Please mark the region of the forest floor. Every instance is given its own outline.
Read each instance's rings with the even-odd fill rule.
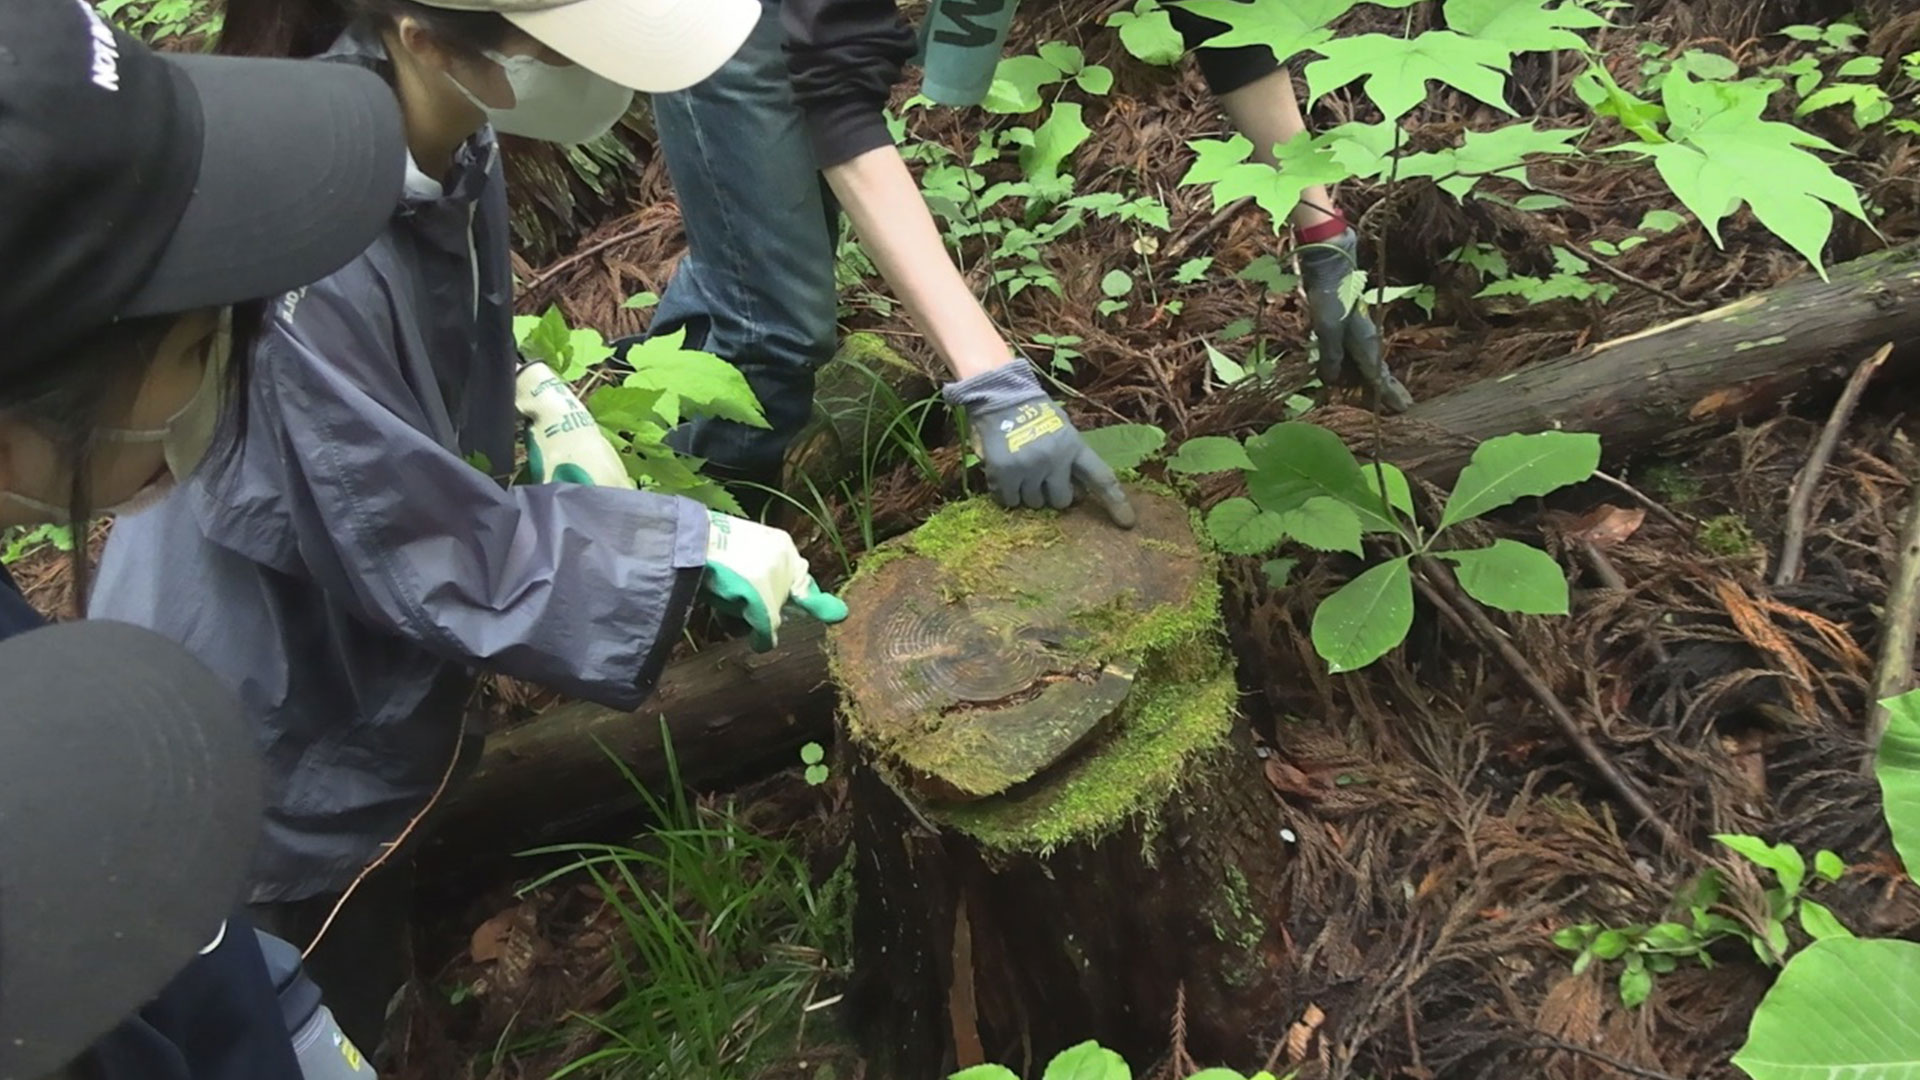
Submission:
[[[1228,619],[1254,728],[1275,752],[1268,771],[1296,848],[1290,868],[1293,1014],[1272,1017],[1277,1063],[1311,1077],[1721,1077],[1771,974],[1746,954],[1660,976],[1645,1006],[1623,1005],[1607,963],[1577,975],[1550,935],[1570,923],[1651,924],[1672,905],[1677,860],[1561,739],[1536,701],[1499,662],[1424,611],[1405,647],[1359,674],[1329,676],[1305,635],[1313,604],[1343,576],[1334,562],[1307,565],[1284,592],[1268,588],[1251,559],[1229,566]],[[1724,434],[1680,459],[1635,462],[1631,493],[1595,483],[1505,515],[1493,527],[1560,554],[1575,576],[1572,617],[1515,619],[1515,643],[1682,836],[1743,832],[1843,854],[1850,868],[1821,898],[1852,928],[1890,937],[1920,933],[1920,896],[1892,856],[1872,779],[1859,773],[1860,732],[1910,485],[1920,470],[1906,395],[1870,397],[1820,478],[1799,581],[1773,586],[1789,494],[1827,415],[1825,402]],[[540,1079],[584,1058],[583,1075],[852,1078],[866,1071],[837,1030],[832,1004],[845,955],[832,919],[846,832],[837,777],[813,787],[791,772],[672,811],[679,832],[637,845],[661,856],[626,885],[575,875],[524,889],[519,882],[423,904],[417,961],[423,989],[396,1039],[402,1078]],[[1094,133],[1074,165],[1084,189],[1158,194],[1173,210],[1165,235],[1095,220],[1050,246],[1061,294],[1031,287],[1009,302],[974,268],[991,310],[1038,359],[1067,336],[1078,355],[1059,371],[1077,423],[1154,423],[1170,437],[1250,433],[1284,417],[1291,393],[1312,394],[1302,304],[1237,273],[1284,248],[1257,209],[1222,216],[1179,180],[1192,159],[1187,140],[1223,134],[1224,123],[1191,67],[1170,72],[1133,62],[1095,18],[1113,3],[1065,0],[1018,22],[1010,52],[1065,39],[1116,70],[1118,82],[1086,115]],[[1693,219],[1611,258],[1613,298],[1517,305],[1472,298],[1479,282],[1447,254],[1467,244],[1492,243],[1518,273],[1546,271],[1555,245],[1588,251],[1633,236],[1648,211],[1678,207],[1650,170],[1592,154],[1534,167],[1532,184],[1565,205],[1528,215],[1416,185],[1391,201],[1364,183],[1338,194],[1367,237],[1384,238],[1389,281],[1435,286],[1434,313],[1394,303],[1384,321],[1390,363],[1420,400],[1695,312],[1813,271],[1744,212],[1725,221],[1719,247]],[[527,312],[558,302],[573,323],[615,336],[645,327],[627,297],[664,288],[683,242],[662,163],[641,148],[630,212],[593,223],[564,255],[522,268]],[[1804,45],[1770,33],[1819,5],[1643,3],[1640,23],[1601,34],[1609,65],[1626,80],[1653,41],[1670,57],[1700,47],[1755,69],[1799,55]],[[1837,214],[1832,263],[1920,235],[1920,158],[1910,137],[1857,130],[1837,108],[1806,123],[1851,154],[1839,168],[1881,209],[1880,236]],[[938,476],[898,463],[855,498],[829,495],[833,528],[846,537],[897,535],[962,489],[959,455],[936,424]],[[640,961],[635,894],[652,889],[693,928],[688,950],[717,969],[672,975]],[[709,1043],[654,1060],[635,1050],[670,1006],[635,1020],[636,981],[711,989],[713,999],[674,1017]],[[1591,118],[1568,88],[1573,72],[1536,57],[1516,69],[1516,94],[1544,124],[1579,127]],[[872,282],[849,281],[844,325],[877,332],[929,372],[937,361]],[[752,942],[734,941],[684,876],[669,888],[662,867],[730,874],[758,920]],[[1268,393],[1223,393],[1206,347],[1275,359]],[[979,139],[976,114],[916,110],[910,136],[969,155]],[[1920,47],[1920,15],[1869,20],[1865,51],[1892,59]],[[1410,145],[1447,142],[1480,117],[1440,99],[1418,113]],[[499,723],[525,720],[553,699],[530,687],[498,682],[484,702]],[[1119,267],[1162,287],[1113,315],[1097,315],[1104,276]],[[56,608],[66,586],[59,558],[42,554],[16,566],[30,594]],[[789,521],[830,589],[843,565],[820,520]],[[1175,268],[1197,255],[1215,260],[1202,280],[1172,285]],[[1315,116],[1320,126],[1342,121],[1338,99]]]

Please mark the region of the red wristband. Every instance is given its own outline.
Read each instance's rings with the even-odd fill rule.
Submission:
[[[1295,229],[1296,240],[1302,244],[1315,244],[1330,241],[1345,232],[1350,227],[1342,211],[1335,211],[1331,218],[1315,225]]]

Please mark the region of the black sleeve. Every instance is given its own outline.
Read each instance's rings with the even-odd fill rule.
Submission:
[[[1199,66],[1211,90],[1218,96],[1244,87],[1279,69],[1272,50],[1264,46],[1243,46],[1225,49],[1200,47],[1202,42],[1227,30],[1226,24],[1197,15],[1182,7],[1168,7],[1168,12],[1174,26],[1182,35],[1189,50],[1194,52]]]
[[[892,142],[882,112],[893,88],[917,50],[917,39],[892,0],[786,0],[781,6],[786,38],[786,54],[794,95],[802,112],[818,165],[825,169]]]

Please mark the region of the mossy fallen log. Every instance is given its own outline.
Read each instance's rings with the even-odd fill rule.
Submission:
[[[1195,538],[1188,507],[1164,494],[1135,490],[1140,527],[1124,533],[1086,507],[1064,514],[1002,511],[981,499],[945,508],[914,534],[877,549],[845,592],[853,616],[828,634],[831,664],[841,690],[856,849],[855,972],[849,1012],[881,1076],[935,1076],[973,1061],[1037,1059],[1092,1037],[1142,1062],[1163,1052],[1177,992],[1185,987],[1190,1049],[1209,1060],[1248,1061],[1260,1033],[1278,1017],[1283,848],[1277,810],[1235,706],[1238,693],[1223,646],[1215,562]]]

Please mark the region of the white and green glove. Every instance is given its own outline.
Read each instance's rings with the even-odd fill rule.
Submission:
[[[589,411],[569,387],[544,363],[535,361],[522,366],[516,382],[516,407],[526,423],[525,434],[529,469],[534,483],[562,482],[631,489],[637,487],[620,456]]]
[[[714,607],[749,624],[753,649],[764,652],[774,647],[785,607],[788,603],[825,624],[842,622],[849,611],[842,601],[820,589],[790,537],[785,531],[711,510],[707,573],[703,585]]]

